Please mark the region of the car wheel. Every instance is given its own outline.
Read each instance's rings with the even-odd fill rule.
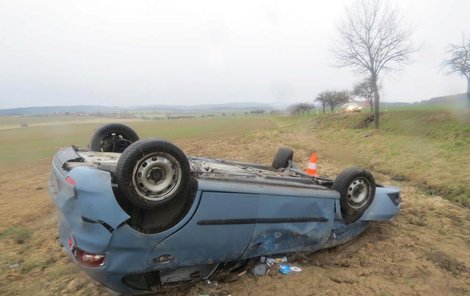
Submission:
[[[176,198],[182,194],[186,194],[189,186],[190,172],[190,168],[188,160],[183,152],[176,146],[166,141],[154,139],[147,139],[138,141],[133,143],[122,153],[117,165],[115,174],[120,194],[125,198],[133,205],[141,209],[152,209],[169,202]]]
[[[340,197],[341,211],[344,222],[348,224],[358,220],[365,212],[372,202],[375,195],[375,190],[376,186],[375,179],[369,171],[354,167],[343,170],[336,178],[332,188],[340,193]]]
[[[289,162],[292,161],[294,152],[293,151],[293,150],[289,148],[282,147],[280,148],[279,148],[274,158],[272,163],[272,167],[277,170],[277,169],[286,168],[289,166]]]
[[[90,145],[90,149],[93,151],[104,152],[116,152],[121,153],[131,144],[139,139],[138,135],[129,127],[125,125],[121,124],[107,124],[96,129],[92,137]]]

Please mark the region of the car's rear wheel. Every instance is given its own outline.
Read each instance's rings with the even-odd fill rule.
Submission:
[[[96,129],[92,137],[90,145],[90,149],[94,151],[103,152],[116,152],[121,153],[135,141],[139,140],[138,136],[134,130],[127,126],[122,124],[112,123],[114,124],[107,124]]]
[[[293,158],[294,153],[292,149],[284,147],[280,147],[277,152],[274,158],[272,163],[272,167],[277,170],[277,169],[286,168],[289,166],[289,162],[291,162]]]
[[[166,141],[154,139],[147,139],[145,140],[140,140],[130,145],[122,154],[118,162],[115,175],[120,194],[130,202],[134,206],[141,209],[153,209],[163,204],[169,203],[187,193],[187,189],[189,185],[190,173],[190,168],[188,160],[183,152],[176,146]]]
[[[375,179],[369,171],[359,168],[354,167],[343,170],[336,178],[333,184],[333,189],[340,193],[340,197],[341,211],[344,222],[348,224],[358,220],[365,212],[372,202],[375,195],[375,190],[376,186]]]

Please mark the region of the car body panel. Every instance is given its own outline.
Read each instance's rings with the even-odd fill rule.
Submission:
[[[172,260],[165,262],[159,262],[158,267],[164,267],[165,269],[174,268],[178,266],[188,266],[208,264],[212,264],[215,262],[238,260],[241,256],[248,246],[250,242],[255,228],[255,224],[233,224],[219,223],[209,224],[213,221],[231,221],[255,218],[256,216],[258,201],[255,195],[245,194],[214,192],[203,192],[201,200],[196,213],[190,221],[183,227],[172,235],[156,245],[152,252],[152,258],[159,258],[164,255],[171,256]]]
[[[259,204],[256,226],[250,246],[244,255],[244,258],[250,258],[264,255],[268,255],[312,249],[317,248],[320,244],[328,239],[334,219],[334,210],[335,206],[334,199],[330,198],[302,197],[290,195],[284,196],[274,196],[266,194],[258,196]]]
[[[64,171],[54,163],[53,166],[53,172],[49,182],[54,203],[60,211],[61,219],[64,223],[63,229],[67,229],[74,234],[75,243],[79,245],[86,250],[95,253],[101,253],[105,252],[112,235],[112,231],[125,221],[129,219],[129,215],[124,212],[117,202],[112,190],[110,173],[87,167],[78,167],[68,173]],[[76,183],[76,187],[63,180],[67,177],[71,177]],[[67,244],[68,238],[62,238],[61,242],[63,245]]]
[[[387,186],[389,187],[376,187],[376,193],[374,199],[369,207],[359,220],[363,221],[387,221],[399,214],[400,210],[400,198],[399,194],[400,190],[398,187]],[[393,201],[393,198],[392,194],[396,194],[399,202]]]
[[[92,168],[82,166],[70,171],[69,176],[74,179],[77,184],[75,187],[77,194],[77,204],[80,215],[84,218],[99,223],[105,223],[114,229],[131,217],[126,212],[121,209],[114,195],[112,188],[111,177],[108,172]],[[113,209],[111,211],[107,209]]]

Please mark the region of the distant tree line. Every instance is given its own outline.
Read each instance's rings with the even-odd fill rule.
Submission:
[[[336,107],[340,105],[344,104],[350,101],[351,97],[348,91],[327,91],[320,93],[315,99],[315,101],[321,103],[323,113],[325,113],[326,107],[327,107],[331,108],[330,109],[332,113]]]
[[[329,90],[321,93],[316,97],[314,101],[320,104],[323,113],[325,113],[327,108],[332,112],[338,107],[352,100],[352,95],[349,91],[345,90],[341,91],[335,91]],[[295,115],[305,115],[316,109],[315,104],[305,102],[292,105],[288,107],[288,113]]]
[[[289,113],[295,115],[304,115],[310,113],[310,111],[314,110],[315,108],[316,107],[312,104],[306,103],[297,103],[299,104],[295,104],[289,107],[288,108]]]

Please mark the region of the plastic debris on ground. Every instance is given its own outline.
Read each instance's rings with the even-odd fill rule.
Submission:
[[[261,276],[266,276],[273,268],[275,272],[278,270],[280,274],[286,275],[292,272],[302,272],[301,268],[287,264],[284,264],[288,261],[286,256],[273,258],[264,256],[260,257],[260,261],[252,270],[253,275],[260,277]]]
[[[291,266],[291,271],[296,272],[300,272],[303,270],[300,268],[295,266]]]
[[[303,270],[300,268],[295,266],[285,265],[280,265],[279,273],[286,275],[292,272],[300,272]]]

